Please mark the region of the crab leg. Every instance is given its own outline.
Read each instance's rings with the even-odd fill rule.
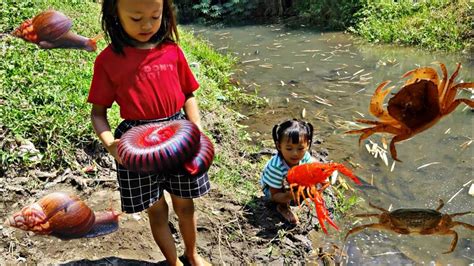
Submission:
[[[443,208],[444,204],[444,201],[441,199],[439,199],[439,205],[436,209],[436,211],[438,211]]]
[[[457,67],[455,71],[451,76],[449,80],[445,86],[444,82],[445,84],[447,77],[447,72],[446,68],[444,64],[440,63],[441,69],[442,67],[443,75],[444,75],[443,82],[440,86],[443,85],[443,92],[440,96],[439,94],[441,102],[445,103],[445,99],[447,98],[448,90],[450,90],[450,88],[454,80],[457,76],[461,65],[459,62],[457,65]]]
[[[446,89],[450,86],[446,87],[447,78],[448,74],[446,67],[443,63],[439,62],[433,62],[433,64],[439,64],[440,67],[443,74],[443,78],[440,84],[434,83],[438,85],[438,93],[440,101],[443,98],[446,93]]]
[[[456,100],[452,102],[450,106],[445,110],[445,113],[448,114],[456,109],[459,104],[464,103],[472,108],[474,108],[474,102],[473,100],[465,99],[456,99]]]
[[[383,103],[386,96],[394,87],[395,86],[392,86],[382,91],[382,89],[390,82],[389,80],[380,84],[376,89],[371,99],[369,107],[369,111],[375,116],[379,118],[382,121],[396,121],[389,115],[387,110],[383,109]]]
[[[443,111],[443,115],[445,114],[449,114],[453,109],[454,111],[455,107],[452,109],[450,108],[454,101],[458,89],[470,88],[474,88],[474,83],[461,83],[456,85],[451,88],[449,88],[444,98],[441,99],[441,106]],[[449,106],[445,106],[449,104],[451,105]],[[448,110],[452,110],[449,112]],[[465,103],[468,105],[470,104]]]
[[[452,226],[459,226],[457,225],[461,226],[465,227],[465,228],[470,230],[474,230],[474,226],[470,224],[462,222],[457,221],[453,221],[452,224]]]
[[[371,207],[379,210],[383,212],[387,212],[389,211],[381,207],[375,205],[370,202],[369,201],[369,206],[371,206]]]
[[[411,135],[409,134],[405,134],[401,135],[397,135],[393,138],[392,139],[389,145],[391,154],[393,160],[400,162],[402,162],[402,161],[398,159],[397,154],[396,148],[395,147],[395,143],[398,142],[405,140],[411,137]]]
[[[457,244],[458,240],[458,234],[453,230],[448,230],[444,233],[442,234],[447,235],[449,234],[454,236],[452,237],[454,237],[451,243],[449,251],[443,252],[443,254],[447,254],[453,252]]]
[[[470,213],[472,212],[463,212],[459,213],[456,213],[448,215],[452,218],[456,216],[460,216],[465,215]],[[474,227],[470,227],[473,228],[474,230]]]
[[[322,209],[324,206],[314,197],[312,199],[315,204],[315,208],[318,220],[320,224],[321,228],[324,232],[326,234],[328,234],[328,232],[326,228],[325,223],[326,218]],[[337,226],[336,227],[337,229]]]
[[[357,130],[352,130],[344,132],[347,134],[353,134],[364,133],[360,136],[359,141],[359,145],[361,145],[362,141],[370,136],[375,133],[379,132],[383,132],[390,133],[395,135],[400,133],[400,129],[392,125],[381,122],[376,121],[364,120],[358,119],[357,121],[359,122],[376,125],[375,127],[361,129]]]
[[[357,214],[353,216],[356,217],[363,218],[366,217],[379,217],[380,215],[381,214],[372,213],[369,213],[365,214]]]
[[[369,224],[358,226],[353,228],[347,232],[345,237],[344,240],[345,241],[347,240],[348,236],[352,234],[360,231],[366,228],[382,229],[386,229],[385,226],[382,225],[378,223],[371,223],[373,224]]]

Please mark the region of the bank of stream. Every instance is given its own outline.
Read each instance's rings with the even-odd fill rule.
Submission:
[[[429,52],[411,48],[385,45],[367,45],[342,32],[317,32],[305,29],[290,30],[281,25],[268,25],[225,27],[206,27],[188,24],[185,28],[206,39],[219,51],[238,57],[240,62],[235,70],[234,79],[249,93],[255,93],[268,101],[267,108],[242,110],[247,117],[243,122],[255,142],[271,145],[271,129],[273,125],[287,118],[304,118],[315,126],[316,135],[323,140],[319,147],[329,150],[331,161],[347,163],[369,186],[355,189],[354,193],[364,199],[350,214],[375,211],[368,206],[369,201],[384,208],[392,210],[399,208],[437,208],[439,198],[446,202],[442,212],[452,213],[472,210],[473,198],[467,192],[473,180],[473,164],[474,151],[471,144],[473,135],[472,110],[462,103],[456,110],[430,129],[396,145],[401,164],[393,162],[383,143],[391,140],[391,135],[375,134],[359,147],[358,136],[343,134],[347,130],[361,128],[353,121],[357,118],[374,119],[368,112],[369,101],[377,85],[386,80],[390,80],[398,89],[404,81],[401,77],[406,71],[422,66],[431,66],[440,71],[438,65],[432,63],[436,61],[446,64],[450,76],[459,61],[463,65],[456,82],[474,80],[474,65],[472,60],[464,55]],[[313,237],[313,247],[329,239],[348,253],[347,264],[374,263],[417,263],[468,264],[473,262],[472,251],[472,232],[459,227],[457,231],[460,237],[456,250],[450,254],[441,254],[448,249],[452,238],[447,236],[400,236],[394,233],[366,230],[350,238],[345,244],[342,239],[346,231],[353,226],[372,222],[368,219],[357,219],[349,217],[339,222],[342,226],[341,232],[332,231],[328,239]],[[376,158],[365,147],[373,148],[376,143],[380,152]],[[455,218],[472,224],[474,220],[472,215]],[[472,98],[472,91],[462,91],[457,97]]]

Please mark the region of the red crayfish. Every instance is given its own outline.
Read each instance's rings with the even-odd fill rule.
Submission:
[[[27,231],[31,231],[37,234],[51,234],[63,238],[93,237],[110,233],[118,230],[118,216],[121,215],[113,210],[95,213],[81,200],[77,196],[68,194],[61,192],[54,192],[45,196],[38,201],[16,213],[5,221],[5,224]]]
[[[293,167],[288,171],[287,180],[290,185],[290,190],[295,200],[300,206],[300,197],[305,198],[305,193],[314,202],[317,216],[320,224],[323,231],[327,234],[327,230],[324,223],[326,221],[337,230],[339,229],[335,223],[329,217],[322,195],[322,191],[327,188],[330,184],[327,180],[332,174],[336,170],[352,179],[357,184],[361,184],[358,178],[354,175],[350,169],[339,163],[319,163],[315,162],[313,163],[304,164]],[[319,184],[323,186],[318,189],[317,186]],[[295,196],[294,189],[297,188],[297,192]],[[305,202],[309,208],[309,204],[306,200]]]

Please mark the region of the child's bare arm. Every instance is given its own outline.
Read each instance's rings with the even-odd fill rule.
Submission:
[[[107,119],[107,108],[103,106],[94,104],[91,111],[91,119],[94,130],[97,135],[104,146],[111,155],[120,163],[120,159],[117,153],[117,147],[119,140],[115,139],[111,131],[109,123]]]
[[[188,120],[194,123],[198,126],[200,130],[202,130],[200,116],[200,114],[197,101],[192,92],[191,94],[190,94],[186,96],[186,100],[184,106],[184,111]]]

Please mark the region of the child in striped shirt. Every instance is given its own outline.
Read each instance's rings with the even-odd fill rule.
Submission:
[[[266,199],[277,203],[277,211],[289,222],[293,224],[298,224],[298,217],[291,211],[289,204],[293,198],[291,193],[284,185],[284,181],[290,168],[297,165],[313,162],[314,158],[310,155],[309,151],[312,141],[313,131],[313,127],[309,122],[293,119],[274,126],[272,132],[272,136],[278,153],[272,157],[266,165],[261,175],[260,183]]]

